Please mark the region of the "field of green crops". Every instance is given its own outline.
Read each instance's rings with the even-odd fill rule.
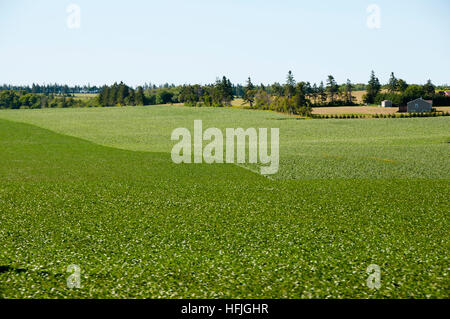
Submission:
[[[77,109],[0,110],[0,298],[384,298],[450,298],[449,261],[450,119],[446,117],[402,119],[303,120],[269,112],[232,109],[192,108],[173,106]],[[270,180],[247,169],[230,164],[174,165],[170,158],[172,130],[178,127],[193,128],[194,119],[203,119],[203,128],[280,127],[280,171]],[[77,264],[81,270],[81,289],[67,289],[67,266]],[[377,264],[381,269],[381,288],[373,290],[367,287],[367,266]]]

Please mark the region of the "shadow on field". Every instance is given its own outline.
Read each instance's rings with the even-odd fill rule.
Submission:
[[[48,277],[63,277],[64,275],[60,273],[53,273],[48,271],[42,270],[34,270],[30,269],[13,267],[9,265],[0,265],[0,274],[11,272],[18,274],[27,272],[29,273],[33,273],[39,276]]]
[[[25,269],[12,267],[8,265],[1,265],[0,268],[0,273],[13,272],[18,273],[22,273],[28,271]]]

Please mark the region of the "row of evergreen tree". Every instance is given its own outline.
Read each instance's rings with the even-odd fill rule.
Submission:
[[[139,86],[136,90],[120,82],[119,84],[115,83],[111,86],[106,86],[102,87],[98,96],[98,103],[102,106],[147,105],[181,103],[188,105],[197,105],[197,103],[202,103],[207,106],[225,106],[230,104],[234,97],[232,85],[229,79],[225,77],[220,81],[218,80],[216,84],[203,86],[198,85],[190,86],[171,87],[163,88],[146,88]]]
[[[10,90],[17,91],[25,91],[26,93],[43,94],[48,95],[52,94],[65,95],[67,96],[75,94],[87,94],[85,93],[93,94],[97,94],[100,90],[100,88],[96,86],[85,85],[83,86],[75,85],[77,86],[72,86],[57,84],[47,84],[41,85],[33,83],[32,86],[24,85],[26,86],[16,86],[4,84],[0,86],[0,91]]]
[[[137,105],[147,105],[143,87],[139,86],[136,90],[126,85],[122,82],[118,83],[120,84],[115,83],[111,86],[103,86],[100,91],[98,97],[98,101],[99,105],[104,106],[123,106],[128,105],[132,106]]]
[[[217,79],[215,84],[207,85],[203,86],[199,85],[184,85],[181,89],[178,98],[179,102],[181,102],[188,106],[214,106],[218,107],[231,105],[231,102],[234,98],[233,85],[232,87],[231,81],[224,76],[221,80]]]
[[[392,71],[388,84],[382,87],[379,80],[375,75],[374,71],[372,71],[366,90],[366,95],[362,98],[366,104],[375,104],[380,105],[383,100],[391,100],[394,107],[405,105],[410,101],[421,97],[428,100],[433,100],[433,106],[446,106],[450,105],[450,98],[445,95],[443,91],[437,92],[438,90],[431,80],[428,80],[425,85],[409,84],[402,79],[397,79]]]
[[[249,104],[250,108],[267,109],[294,114],[310,115],[313,106],[322,105],[354,105],[354,98],[351,93],[355,86],[348,80],[345,86],[339,86],[332,75],[328,76],[326,87],[322,81],[319,85],[302,82],[296,83],[292,72],[289,71],[286,82],[283,86],[277,82],[268,86],[262,84],[257,86],[252,83],[251,78],[249,78],[245,87],[242,87],[242,97],[245,103]],[[203,86],[199,85],[184,85],[181,89],[178,98],[179,101],[189,106],[225,106],[230,105],[235,96],[234,91],[240,88],[232,85],[229,79],[223,76],[222,80],[217,80],[215,84]]]
[[[285,85],[275,83],[268,87],[261,86],[257,87],[252,83],[251,78],[248,78],[247,84],[244,90],[244,101],[249,104],[251,108],[266,109],[297,114],[303,114],[308,115],[312,107],[321,106],[355,105],[355,99],[352,93],[355,87],[349,79],[345,85],[338,85],[333,76],[329,75],[325,85],[323,81],[318,85],[314,83],[312,86],[310,82],[296,82],[294,78],[293,73],[289,70]]]
[[[323,80],[319,85],[308,82],[296,82],[293,73],[289,71],[286,79],[286,83],[282,85],[276,82],[271,85],[254,85],[249,77],[245,86],[232,84],[230,80],[224,76],[213,84],[205,85],[188,85],[178,86],[166,84],[158,86],[146,84],[135,89],[121,82],[99,88],[89,86],[85,87],[77,86],[71,88],[59,85],[42,86],[34,85],[30,88],[20,90],[16,87],[3,85],[0,91],[0,108],[21,108],[95,106],[152,105],[158,104],[181,103],[190,106],[229,106],[236,97],[240,97],[252,108],[262,109],[295,114],[310,115],[312,107],[331,106],[356,105],[356,100],[352,93],[360,88],[362,84],[353,84],[350,80],[339,86],[333,76],[329,75],[324,85]],[[450,99],[436,92],[436,88],[430,80],[424,85],[408,85],[403,79],[397,79],[392,72],[389,82],[383,87],[373,71],[369,80],[365,86],[366,94],[363,98],[365,104],[379,104],[385,99],[393,101],[394,106],[404,105],[409,101],[418,97],[433,99],[435,105],[450,105]],[[86,89],[100,92],[96,98],[86,98],[82,100],[71,97],[70,93],[77,91],[81,92]]]
[[[86,99],[79,99],[62,95],[48,94],[50,95],[32,93],[28,93],[24,90],[19,91],[11,90],[0,91],[0,109],[27,109],[50,108],[58,108],[81,107],[90,107],[99,106],[96,98]]]

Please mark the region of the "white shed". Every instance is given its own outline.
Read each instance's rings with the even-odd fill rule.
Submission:
[[[392,101],[388,100],[383,100],[381,104],[381,107],[392,107]]]

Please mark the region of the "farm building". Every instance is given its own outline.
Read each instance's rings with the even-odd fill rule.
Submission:
[[[400,112],[416,113],[425,112],[431,112],[433,104],[431,100],[424,100],[423,98],[419,98],[414,100],[407,103],[407,106],[400,107]]]
[[[392,107],[392,101],[388,100],[384,100],[383,102],[382,100],[381,107]]]

